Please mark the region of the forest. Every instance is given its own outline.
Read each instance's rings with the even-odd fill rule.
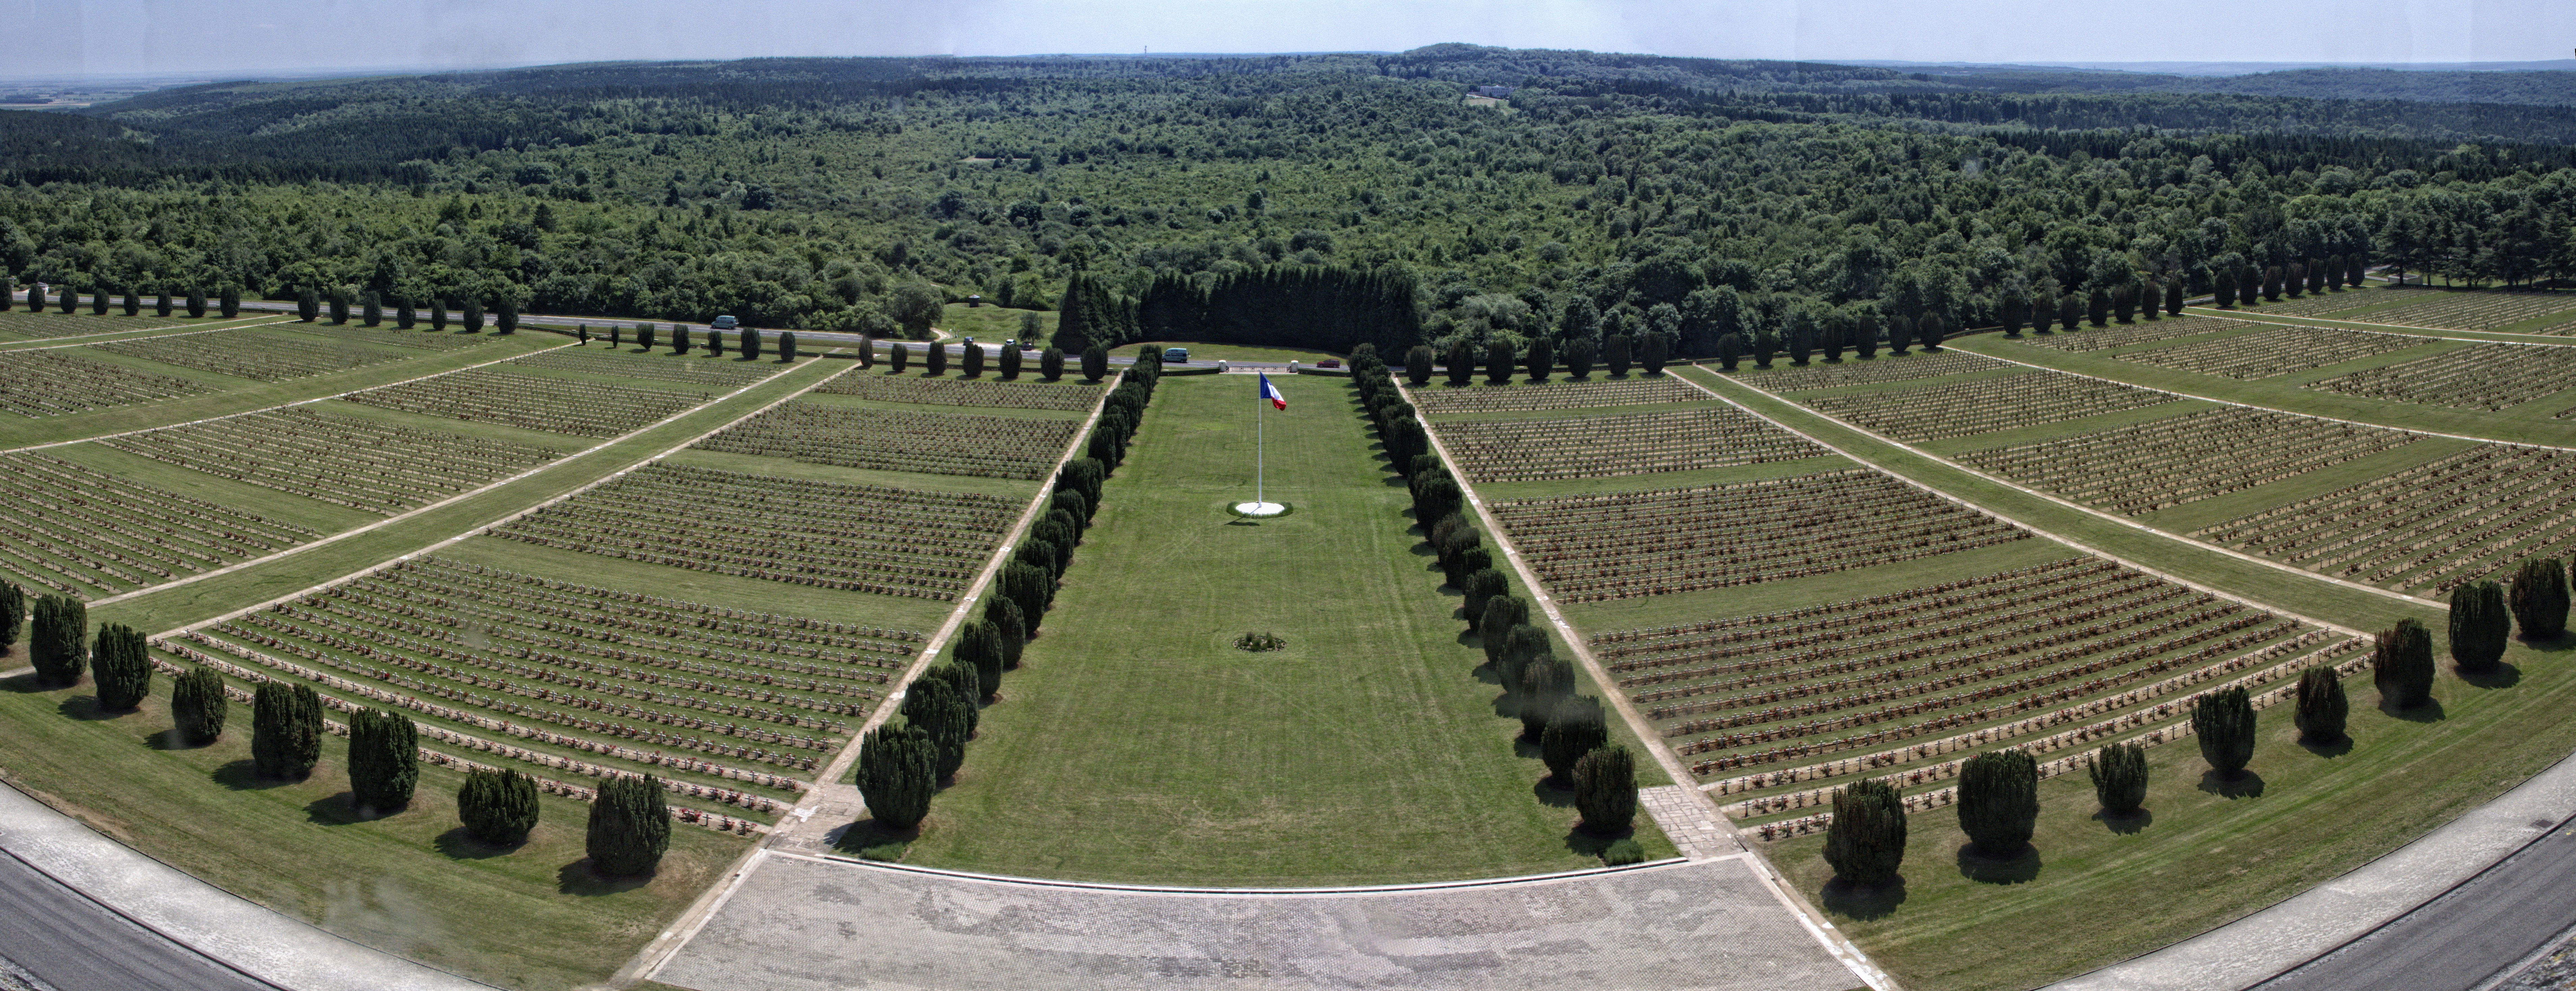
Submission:
[[[182,87],[70,112],[0,112],[0,272],[15,282],[139,292],[235,289],[252,297],[511,302],[532,313],[702,320],[728,313],[758,326],[926,335],[940,303],[975,295],[1007,307],[1051,309],[1070,297],[1103,342],[1139,335],[1389,347],[1653,334],[1679,354],[1710,355],[1724,334],[1932,315],[1953,328],[1995,325],[2008,302],[2178,282],[2196,294],[2218,273],[2349,259],[2474,285],[2556,286],[2576,273],[2576,107],[2391,97],[2389,84],[2355,85],[2356,99],[2244,92],[2113,91],[2077,72],[2049,85],[2011,74],[1930,75],[1883,69],[1441,45],[1400,54],[1181,58],[850,59],[568,66],[503,72]],[[1467,86],[1515,86],[1505,101],[1469,101]]]

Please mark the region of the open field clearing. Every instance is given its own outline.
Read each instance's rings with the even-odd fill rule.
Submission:
[[[917,375],[876,374],[865,370],[844,375],[815,390],[820,393],[842,395],[878,402],[924,405],[1034,409],[1073,412],[1085,412],[1100,399],[1100,387],[1071,381],[1055,383],[954,378],[933,378]]]
[[[2006,363],[1961,351],[1949,350],[1933,353],[1888,354],[1865,361],[1852,360],[1837,364],[1819,362],[1803,368],[1792,366],[1769,369],[1749,368],[1733,373],[1758,386],[1777,391],[1800,391],[1913,380],[2011,367]],[[1688,394],[1674,398],[1701,398],[1701,394],[1683,387]]]
[[[1047,475],[1070,440],[1080,421],[874,410],[799,400],[786,403],[695,445],[702,450],[773,457],[852,468],[1034,480]]]
[[[1421,413],[1427,416],[1462,414],[1564,410],[1702,400],[1704,396],[1669,378],[1640,377],[1622,380],[1453,386],[1433,384],[1410,390]]]
[[[174,376],[153,373],[69,354],[76,349],[0,352],[0,409],[24,417],[47,417],[216,392],[215,386]]]
[[[493,423],[525,429],[592,437],[610,437],[623,434],[716,398],[721,394],[714,382],[699,391],[603,383],[526,374],[499,368],[481,368],[347,395],[348,401],[475,423]]]
[[[2260,326],[2245,321],[2186,316],[2124,325],[2059,331],[2044,335],[2031,334],[2021,340],[2032,346],[2074,353],[2108,350],[2182,337]]]
[[[1468,478],[1479,483],[1661,473],[1805,459],[1830,454],[1826,450],[1729,407],[1684,411],[1537,419],[1454,422],[1441,427]]]
[[[1547,585],[1563,601],[1574,602],[1664,594],[1791,579],[1900,560],[1964,551],[2027,538],[2028,534],[1869,471],[1853,469],[1779,479],[1695,488],[1495,503],[1491,509]]]
[[[2303,371],[2427,344],[2424,338],[2359,331],[2302,327],[2271,329],[2222,338],[2122,354],[2120,360],[2236,379],[2259,379]]]
[[[2134,516],[2271,483],[2414,443],[2420,436],[2397,431],[2239,407],[2223,407],[2046,441],[1958,454],[1955,460],[2102,509]]]
[[[0,551],[0,567],[17,583],[90,599],[152,585],[256,557],[319,538],[320,532],[128,480],[39,453],[0,456],[0,488],[11,493],[8,513],[0,516],[0,529],[10,540]]]
[[[1496,708],[1499,688],[1479,676],[1483,653],[1461,639],[1455,592],[1444,592],[1405,516],[1407,491],[1387,474],[1343,381],[1302,379],[1283,385],[1297,405],[1267,423],[1267,496],[1295,507],[1288,516],[1251,522],[1225,513],[1227,502],[1249,497],[1253,440],[1246,380],[1166,377],[1073,560],[1043,628],[984,715],[956,782],[939,795],[905,862],[1025,876],[1160,883],[1304,886],[1506,876],[1597,865],[1600,840],[1577,834],[1566,793],[1537,786],[1547,771]],[[1245,631],[1275,631],[1286,648],[1250,654],[1231,645]],[[1652,857],[1672,850],[1641,814],[1637,838]]]
[[[557,451],[467,434],[416,429],[370,418],[332,414],[308,405],[111,438],[103,446],[233,480],[388,516],[451,496],[555,459]]]
[[[2178,401],[2181,397],[2100,380],[2035,370],[2016,374],[1856,394],[1818,396],[1801,399],[1807,405],[1907,443],[1918,443],[2069,420]]]
[[[2407,362],[2362,370],[2310,383],[2306,387],[2390,401],[2500,411],[2576,387],[2576,348],[2501,344],[2476,344]]]
[[[327,342],[299,338],[265,327],[140,339],[93,345],[94,350],[261,382],[275,382],[343,371],[417,356],[399,349],[339,339]]]
[[[510,523],[493,533],[502,538],[587,553],[769,580],[897,596],[952,600],[965,589],[1020,510],[1017,502],[993,497],[768,477],[657,464]]]

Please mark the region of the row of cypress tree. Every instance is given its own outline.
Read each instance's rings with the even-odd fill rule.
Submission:
[[[142,632],[110,622],[89,641],[85,603],[65,596],[51,595],[37,599],[30,654],[40,681],[54,687],[76,684],[87,667],[102,711],[133,712],[149,694],[154,670]],[[660,782],[649,776],[604,781],[592,808],[587,843],[594,868],[609,875],[649,873],[667,849],[671,823]],[[367,707],[350,717],[347,771],[354,804],[364,815],[391,815],[410,807],[420,777],[417,725],[402,713]],[[311,686],[264,679],[253,690],[251,751],[255,774],[274,779],[308,778],[319,761],[326,728],[322,698]],[[535,779],[514,770],[470,772],[458,796],[459,816],[470,835],[488,844],[507,845],[523,841],[538,819]],[[220,740],[228,721],[229,703],[221,675],[200,665],[172,679],[170,707],[175,735],[187,745],[202,746]],[[14,645],[26,610],[23,590],[0,581],[0,652]]]
[[[1436,352],[1429,345],[1416,345],[1405,352],[1405,377],[1415,387],[1428,385],[1436,371],[1445,372],[1447,383],[1453,387],[1469,385],[1481,367],[1489,385],[1508,384],[1517,372],[1532,384],[1548,382],[1560,368],[1572,379],[1588,379],[1596,366],[1605,368],[1612,377],[1626,377],[1632,368],[1642,366],[1647,375],[1660,375],[1670,359],[1670,343],[1663,335],[1647,334],[1634,343],[1626,334],[1613,334],[1603,339],[1597,352],[1592,341],[1577,337],[1566,342],[1561,353],[1556,342],[1544,337],[1530,339],[1526,347],[1517,349],[1507,339],[1489,339],[1481,352],[1463,335],[1453,340],[1445,352]]]
[[[2462,673],[2473,675],[2495,670],[2516,626],[2527,641],[2550,641],[2564,635],[2570,602],[2570,573],[2556,557],[2521,561],[2508,588],[2493,581],[2472,581],[2453,588],[2449,614],[2449,650]],[[1844,789],[1836,794],[1825,854],[1841,878],[1860,885],[1877,884],[1893,877],[1902,859],[1906,833],[1901,802],[1890,784],[1870,779]],[[2036,798],[2024,801],[2023,756],[2004,769],[2003,751],[1974,757],[1961,768],[1958,805],[1961,824],[1981,852],[1999,855],[2019,850],[2035,824]],[[2205,693],[2194,700],[2191,719],[2203,760],[2222,782],[2242,779],[2260,734],[2248,691],[2240,686]],[[2437,671],[2429,628],[2409,617],[2376,636],[2371,663],[2375,687],[2391,708],[2408,709],[2428,704]],[[2338,675],[2330,666],[2304,670],[2295,689],[2294,723],[2305,743],[2330,746],[2348,740],[2349,700]],[[2097,752],[2088,769],[2101,809],[2112,815],[2134,814],[2144,802],[2148,772],[2143,747],[2113,743]]]
[[[235,287],[225,287],[217,291],[217,306],[222,317],[228,319],[238,316],[240,305],[239,289]],[[206,289],[190,289],[184,296],[186,313],[193,318],[203,318],[209,309]],[[141,294],[136,288],[128,287],[121,290],[122,313],[128,316],[139,315],[143,307]],[[59,313],[73,314],[78,307],[79,295],[71,286],[60,286],[57,295]],[[102,290],[91,294],[90,301],[92,314],[107,315],[111,305],[111,290]],[[169,289],[158,290],[155,306],[156,316],[170,317],[175,308]],[[0,311],[7,311],[17,302],[13,294],[18,291],[4,278],[0,278]],[[30,296],[23,304],[30,313],[40,313],[47,307],[42,298],[33,294],[33,287],[29,287]]]
[[[1757,368],[1772,368],[1775,356],[1785,353],[1794,366],[1808,366],[1812,355],[1820,349],[1828,363],[1839,363],[1847,345],[1862,359],[1874,359],[1883,333],[1891,354],[1904,355],[1917,345],[1927,352],[1939,350],[1949,331],[1938,314],[1926,313],[1914,318],[1895,313],[1886,317],[1883,327],[1877,315],[1863,313],[1847,321],[1837,320],[1818,323],[1795,313],[1787,332],[1776,332],[1768,327],[1757,330],[1749,341],[1739,333],[1722,335],[1716,345],[1722,369],[1737,371],[1743,358],[1750,354]]]
[[[1034,637],[1076,548],[1100,504],[1104,482],[1124,460],[1160,376],[1160,354],[1147,347],[1121,383],[1104,399],[1102,411],[1085,443],[1086,456],[1074,458],[1059,470],[1043,514],[1012,550],[978,616],[960,625],[948,661],[936,664],[906,686],[899,722],[889,721],[862,740],[857,778],[869,815],[880,829],[899,833],[917,829],[942,781],[949,781],[962,766],[967,744],[974,736],[983,706],[999,700],[1004,673],[1018,666],[1025,644]],[[1098,356],[1105,377],[1106,352]],[[1086,372],[1094,359],[1086,353]]]
[[[1522,739],[1538,746],[1551,786],[1572,791],[1584,831],[1614,837],[1630,831],[1636,810],[1635,756],[1623,746],[1609,742],[1605,710],[1599,697],[1578,693],[1582,678],[1571,663],[1556,656],[1547,635],[1532,623],[1528,601],[1509,594],[1509,583],[1467,516],[1463,490],[1438,454],[1414,407],[1404,398],[1374,347],[1364,344],[1352,352],[1353,380],[1364,410],[1378,434],[1390,464],[1408,482],[1414,513],[1448,583],[1466,594],[1461,613],[1478,637],[1488,665],[1504,689],[1504,708],[1521,721]],[[1427,348],[1416,347],[1407,375],[1424,382]],[[1642,855],[1625,842],[1604,858],[1621,863]]]

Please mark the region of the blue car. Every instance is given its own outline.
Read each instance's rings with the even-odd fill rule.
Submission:
[[[724,315],[715,318],[709,325],[711,329],[722,330],[730,330],[738,328],[738,321],[734,316]]]
[[[1189,353],[1187,349],[1175,347],[1166,349],[1163,353],[1163,361],[1170,363],[1185,363],[1189,361]]]

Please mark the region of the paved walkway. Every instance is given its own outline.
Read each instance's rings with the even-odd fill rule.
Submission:
[[[296,991],[488,991],[488,986],[363,946],[237,897],[116,842],[12,788],[0,787],[0,850],[150,931],[263,981]]]
[[[1708,802],[1682,784],[1639,789],[1639,804],[1687,859],[1697,861],[1743,853],[1746,849],[1726,825],[1716,820]]]
[[[2491,802],[2393,852],[2325,884],[2238,921],[2146,955],[2053,985],[2059,991],[2164,991],[2168,989],[2241,989],[2256,986],[2367,935],[2469,880],[2547,834],[2576,813],[2576,757],[2562,761]],[[2488,961],[2488,967],[2506,967],[2510,959]],[[2563,900],[2576,895],[2562,890],[2555,897]]]
[[[841,991],[848,988],[1297,989],[1401,988],[1410,991],[1482,991],[1553,986],[1731,991],[1846,991],[1862,984],[1784,911],[1743,856],[1517,881],[1297,893],[1216,893],[1074,885],[969,876],[764,851],[697,937],[649,978],[702,991]]]

